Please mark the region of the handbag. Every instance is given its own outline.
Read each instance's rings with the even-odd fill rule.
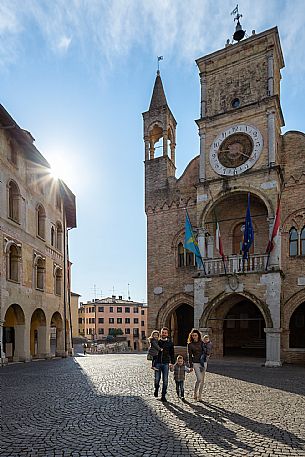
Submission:
[[[201,366],[205,368],[205,364],[207,360],[207,354],[206,349],[203,344],[202,342],[202,353],[200,357],[200,361],[199,362]]]
[[[152,355],[148,353],[147,356],[147,360],[152,361],[153,360],[153,356]]]

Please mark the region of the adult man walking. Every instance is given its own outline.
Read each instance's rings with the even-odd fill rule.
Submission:
[[[169,370],[173,365],[175,361],[174,354],[174,346],[172,342],[169,338],[169,328],[163,327],[160,333],[160,339],[158,340],[158,344],[162,350],[158,354],[156,365],[157,371],[155,371],[155,387],[154,396],[158,398],[159,385],[160,387],[161,373],[162,375],[162,388],[161,401],[166,402],[166,396],[168,381]]]

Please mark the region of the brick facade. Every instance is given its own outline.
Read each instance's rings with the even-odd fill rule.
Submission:
[[[157,77],[149,110],[143,114],[145,151],[145,207],[147,218],[147,277],[148,299],[148,331],[163,325],[169,325],[175,344],[185,345],[187,333],[193,325],[210,334],[213,340],[215,357],[238,350],[242,353],[266,355],[266,365],[278,366],[283,362],[305,361],[305,337],[296,344],[295,334],[305,329],[302,304],[305,300],[305,245],[301,233],[305,223],[304,191],[305,187],[305,135],[300,132],[281,133],[284,121],[280,103],[280,71],[284,64],[277,28],[273,28],[206,56],[197,60],[201,86],[201,113],[197,122],[200,140],[200,154],[191,161],[179,179],[175,177],[174,145],[176,122],[168,106],[159,73]],[[254,149],[244,160],[245,152],[240,156],[245,168],[234,165],[218,172],[212,164],[214,150],[219,158],[223,141],[215,142],[220,135],[236,140],[230,142],[239,150],[241,139],[247,137]],[[206,274],[195,266],[193,260],[183,249],[186,208],[198,238],[198,243],[205,262]],[[255,236],[249,260],[243,263],[241,254],[242,228],[245,218],[248,194],[250,194],[251,212]],[[272,231],[279,196],[281,200],[281,228],[267,264],[266,248]],[[219,223],[226,259],[226,271],[215,245],[216,222]],[[289,255],[289,237],[292,226],[298,231],[298,255]],[[162,155],[157,156],[154,146],[159,139],[163,140]],[[258,153],[253,152],[257,143]],[[230,148],[231,160],[235,160]],[[171,139],[168,133],[172,128]]]

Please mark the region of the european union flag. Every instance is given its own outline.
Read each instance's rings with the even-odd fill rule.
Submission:
[[[243,242],[242,248],[243,254],[243,259],[247,259],[248,257],[249,251],[254,240],[254,234],[251,216],[250,209],[250,193],[248,193],[248,204],[246,213],[245,224]]]
[[[205,269],[204,265],[198,245],[197,241],[195,239],[191,223],[189,217],[188,213],[186,211],[185,231],[185,235],[184,248],[194,253],[197,266],[202,266],[204,271],[205,271]]]

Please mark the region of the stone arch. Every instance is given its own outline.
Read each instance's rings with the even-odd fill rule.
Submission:
[[[64,321],[59,311],[55,311],[51,317],[50,322],[50,337],[51,355],[56,356],[65,356],[65,348]]]
[[[247,194],[249,193],[254,195],[263,202],[267,210],[268,218],[271,218],[275,216],[275,209],[272,203],[268,197],[264,193],[259,190],[255,188],[249,187],[248,188],[244,187],[240,187],[237,189],[231,189],[226,192],[220,192],[214,199],[210,201],[210,203],[206,205],[202,212],[200,216],[200,226],[204,226],[206,216],[208,215],[212,208],[216,206],[221,202],[231,195],[244,193]]]
[[[32,357],[37,357],[41,358],[46,356],[48,352],[47,347],[47,335],[46,318],[45,313],[42,308],[36,308],[33,312],[31,317],[30,330],[30,352]]]
[[[163,304],[160,309],[157,316],[157,328],[160,328],[165,325],[165,324],[169,317],[179,306],[183,304],[187,304],[193,307],[194,307],[194,300],[193,296],[185,293],[181,293],[174,295]]]
[[[212,313],[223,304],[225,300],[234,297],[243,297],[254,303],[258,308],[262,314],[265,320],[266,327],[271,328],[273,327],[273,323],[271,315],[267,304],[260,300],[248,291],[242,291],[244,292],[233,293],[229,293],[223,292],[217,296],[206,306],[200,319],[200,327],[206,328],[209,327],[209,318]]]
[[[25,350],[25,316],[24,312],[22,308],[19,304],[14,303],[9,306],[6,311],[4,315],[3,338],[3,348],[6,355],[9,361],[25,361],[26,357]]]
[[[304,302],[305,302],[305,288],[304,288],[290,297],[285,303],[283,307],[284,312],[283,313],[282,326],[284,330],[288,330],[291,317],[295,310]]]

